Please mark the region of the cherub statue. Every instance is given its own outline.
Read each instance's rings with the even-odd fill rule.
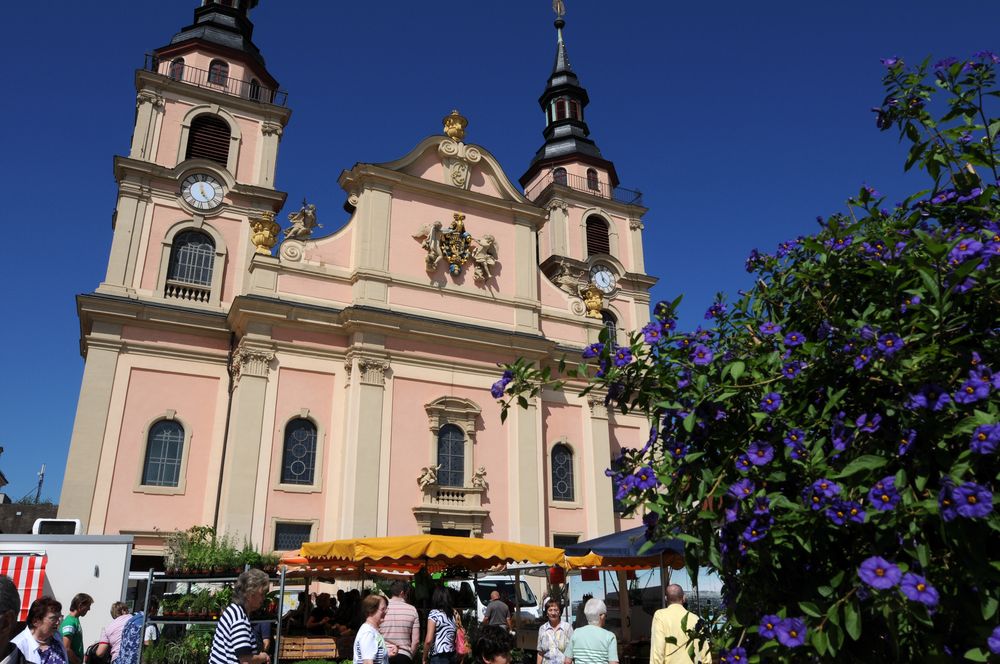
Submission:
[[[477,246],[473,255],[474,269],[474,277],[475,281],[485,281],[493,277],[491,267],[495,265],[498,259],[498,246],[495,239],[492,235],[488,234],[481,239],[477,240]]]
[[[422,490],[437,483],[437,475],[440,465],[432,465],[434,466],[423,467],[417,480],[419,488]]]
[[[480,466],[473,474],[471,478],[471,487],[480,488],[484,490],[488,490],[488,483],[486,479],[486,470],[484,466]]]
[[[314,228],[323,228],[317,223],[316,216],[316,208],[314,204],[309,204],[303,199],[302,206],[299,211],[288,214],[288,218],[292,225],[284,230],[285,240],[294,239],[301,240],[309,238]]]
[[[427,271],[432,272],[436,269],[443,255],[441,249],[440,244],[442,221],[436,221],[431,224],[422,226],[418,233],[411,236],[417,240],[422,240],[421,246],[427,253],[425,259]]]

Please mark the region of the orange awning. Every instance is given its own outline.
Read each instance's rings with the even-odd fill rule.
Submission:
[[[584,556],[567,556],[568,569],[590,569],[608,571],[629,571],[659,568],[661,564],[661,559],[659,555],[637,557],[617,556],[602,556],[592,552]],[[683,557],[671,551],[664,552],[662,563],[674,569],[681,569],[684,565]]]

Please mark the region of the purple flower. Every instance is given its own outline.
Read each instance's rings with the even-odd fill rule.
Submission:
[[[879,337],[877,344],[878,349],[887,357],[890,357],[900,350],[904,346],[904,342],[896,333],[887,333]]]
[[[837,525],[842,525],[849,520],[856,523],[864,523],[865,513],[860,504],[853,501],[835,501],[825,512],[826,516]]]
[[[910,295],[905,297],[900,307],[901,312],[905,312],[911,307],[919,305],[921,303],[921,299],[919,295]]]
[[[782,400],[780,394],[773,392],[764,395],[760,403],[760,409],[767,413],[774,413],[782,406]]]
[[[624,367],[632,361],[632,354],[629,348],[624,347],[620,347],[615,351],[614,358],[614,364],[618,367]]]
[[[758,519],[753,519],[743,532],[742,536],[745,541],[749,543],[757,542],[765,537],[767,533],[768,523],[766,520]]]
[[[859,370],[863,368],[870,362],[873,357],[873,349],[870,347],[865,347],[859,351],[854,360],[853,365],[856,370]]]
[[[760,441],[755,441],[748,447],[747,454],[750,463],[757,466],[763,466],[768,464],[774,457],[774,449],[770,444]]]
[[[805,641],[807,630],[804,619],[800,618],[786,618],[779,622],[775,629],[778,642],[786,647],[793,648],[803,645]]]
[[[724,518],[726,523],[732,523],[739,519],[739,506],[738,502],[735,506],[724,508]]]
[[[793,331],[786,334],[783,341],[785,346],[793,347],[801,345],[805,342],[805,336],[801,332]]]
[[[973,434],[970,447],[971,450],[979,454],[991,454],[996,452],[998,444],[1000,444],[1000,424],[993,423],[977,427]]]
[[[990,650],[993,654],[1000,654],[1000,626],[996,626],[988,639],[988,646]]]
[[[977,256],[983,248],[983,244],[977,240],[971,239],[961,239],[949,253],[949,262],[953,264],[958,264],[966,260]]]
[[[736,467],[739,472],[748,472],[753,465],[750,458],[747,454],[740,454],[736,461]]]
[[[984,190],[980,187],[975,187],[966,194],[959,196],[955,201],[959,203],[964,203],[979,197]],[[973,139],[969,135],[964,143],[968,143]],[[962,137],[958,140],[962,143]]]
[[[881,64],[890,69],[897,67],[903,63],[902,59],[898,56],[891,56],[893,57],[881,58],[880,60]]]
[[[779,616],[772,614],[761,616],[759,628],[759,636],[765,639],[771,639],[775,638],[777,634],[776,629],[781,620]]]
[[[690,359],[695,365],[702,366],[710,364],[714,358],[714,354],[710,348],[700,344],[695,347],[690,355]]]
[[[839,452],[845,451],[853,440],[853,433],[844,427],[839,425],[834,425],[831,429],[831,441],[833,448]]]
[[[849,246],[853,243],[853,236],[849,235],[839,238],[830,238],[825,242],[825,246],[835,251],[842,250]]]
[[[604,349],[604,343],[594,343],[590,345],[583,351],[582,356],[584,359],[588,359],[596,357],[602,353]]]
[[[676,459],[682,459],[686,455],[689,450],[688,446],[678,442],[676,442],[668,448],[672,456]]]
[[[878,556],[873,556],[863,561],[858,570],[858,575],[863,582],[875,589],[884,590],[891,588],[898,584],[902,576],[899,568],[894,564]]]
[[[826,498],[832,498],[841,493],[841,487],[834,482],[825,478],[821,478],[812,484],[813,491],[822,495]]]
[[[501,379],[497,381],[492,385],[490,389],[491,395],[494,399],[501,399],[505,391],[507,383]]]
[[[717,318],[726,313],[727,309],[726,305],[720,302],[716,302],[709,307],[704,316],[706,320]]]
[[[939,70],[946,69],[957,62],[957,58],[953,57],[948,57],[941,60],[934,64],[934,69]]]
[[[938,496],[939,506],[939,511],[943,520],[949,522],[953,520],[957,517],[957,513],[952,495],[954,487],[949,480],[945,478]]]
[[[741,664],[747,661],[747,653],[744,647],[735,647],[726,651],[725,648],[720,654],[720,663],[727,664]]]
[[[894,476],[887,476],[875,484],[868,493],[868,497],[874,509],[881,511],[888,511],[894,509],[901,497],[894,485]]]
[[[939,595],[937,590],[927,582],[926,578],[914,573],[904,574],[900,582],[900,589],[905,596],[912,601],[920,602],[926,606],[932,608],[937,606],[939,602]]]
[[[728,491],[728,494],[739,500],[752,496],[755,490],[755,485],[750,479],[741,479],[731,485]]]
[[[659,482],[653,469],[647,466],[644,466],[635,473],[635,479],[634,486],[638,489],[643,490],[656,488],[659,484]]]
[[[782,373],[785,378],[793,379],[799,375],[804,365],[804,363],[797,361],[791,361],[784,364],[782,369]]]
[[[954,401],[958,403],[973,403],[989,397],[990,384],[981,380],[969,379],[963,383],[959,389],[954,394]]]
[[[987,488],[972,482],[967,482],[953,489],[951,493],[959,516],[966,518],[983,518],[992,512],[992,494]]]
[[[863,414],[856,419],[855,423],[859,430],[866,433],[874,433],[878,431],[882,417],[880,416],[882,415],[875,413],[870,420],[868,414]]]
[[[770,500],[767,496],[756,498],[754,504],[754,514],[760,516],[770,516]]]
[[[676,320],[672,318],[667,318],[662,320],[662,328],[663,332],[668,332],[673,331],[676,327]]]
[[[899,440],[898,453],[899,457],[905,455],[914,441],[917,434],[915,430],[909,429]]]
[[[652,345],[656,344],[662,337],[662,324],[656,321],[652,321],[642,328],[642,332],[646,343]]]
[[[760,334],[767,336],[773,335],[781,332],[781,326],[769,321],[762,324],[759,329]]]

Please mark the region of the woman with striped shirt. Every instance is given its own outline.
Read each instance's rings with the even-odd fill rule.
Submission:
[[[271,658],[265,653],[255,653],[256,642],[248,616],[261,606],[270,586],[270,579],[262,570],[252,569],[242,573],[234,585],[232,603],[221,613],[212,643],[208,664],[269,664]]]
[[[428,615],[427,630],[423,651],[423,664],[454,664],[455,658],[455,646],[456,626],[453,619],[453,610],[448,589],[442,586],[438,586],[434,589],[431,600],[432,609]]]

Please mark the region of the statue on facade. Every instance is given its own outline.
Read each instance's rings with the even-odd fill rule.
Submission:
[[[293,239],[300,240],[309,239],[314,228],[323,228],[317,223],[316,214],[316,205],[310,204],[303,198],[302,206],[299,211],[291,213],[287,216],[292,225],[284,230],[285,240]]]
[[[488,234],[481,239],[477,240],[477,246],[473,254],[474,270],[474,280],[481,282],[493,278],[492,268],[496,263],[498,259],[498,246],[495,239],[492,235]]]
[[[430,486],[437,484],[438,479],[437,476],[440,465],[434,465],[422,468],[417,480],[419,488],[423,490]]]
[[[421,241],[421,247],[428,253],[425,257],[426,268],[428,272],[434,271],[437,267],[443,255],[441,249],[442,221],[436,221],[432,224],[428,224],[421,227],[417,234],[411,236],[416,240]]]
[[[488,483],[486,479],[486,470],[484,466],[480,466],[473,474],[471,478],[471,486],[475,488],[479,488],[485,491],[488,490]]]

